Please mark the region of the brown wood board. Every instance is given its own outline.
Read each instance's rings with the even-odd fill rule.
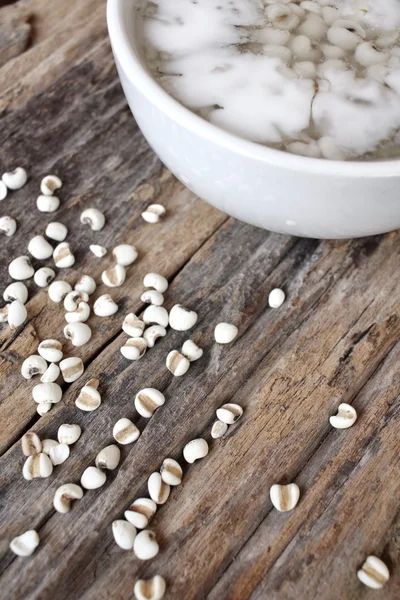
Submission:
[[[125,285],[110,291],[121,308],[112,318],[89,317],[94,337],[81,349],[64,342],[65,354],[81,356],[85,364],[84,380],[98,375],[103,402],[99,410],[83,414],[73,404],[83,380],[66,386],[62,402],[40,418],[30,395],[35,381],[25,381],[20,374],[21,361],[36,350],[38,342],[51,336],[62,340],[63,308],[49,300],[46,292],[29,283],[28,321],[16,331],[0,326],[0,446],[1,450],[0,581],[5,599],[131,598],[135,579],[161,573],[168,582],[167,598],[177,600],[352,599],[377,597],[359,582],[355,573],[369,553],[383,557],[392,576],[379,598],[395,599],[399,588],[399,331],[399,235],[394,233],[361,240],[334,242],[298,239],[263,231],[232,220],[192,195],[163,167],[145,142],[127,107],[116,74],[106,34],[104,1],[46,3],[42,0],[28,0],[0,9],[1,169],[26,166],[30,176],[28,184],[1,202],[1,214],[11,214],[19,223],[14,237],[2,240],[0,278],[1,290],[10,282],[6,265],[17,255],[25,253],[28,240],[55,219],[66,224],[77,265],[58,274],[72,283],[85,272],[100,280],[100,274],[112,261],[111,251],[103,260],[90,255],[89,244],[135,243],[140,259],[128,269]],[[120,331],[124,314],[141,311],[142,276],[152,270],[169,277],[166,308],[178,302],[196,309],[200,318],[192,332],[170,332],[137,363],[129,363],[119,352],[126,335]],[[160,555],[144,564],[115,546],[110,527],[136,497],[147,493],[146,481],[168,455],[182,463],[185,478],[157,513],[151,525],[160,543]],[[67,515],[56,514],[52,503],[54,492],[61,483],[76,482],[101,448],[112,442],[112,425],[124,415],[132,419],[143,433],[136,443],[122,448],[121,467],[109,474],[104,488],[86,493]],[[84,434],[71,449],[71,457],[48,478],[26,482],[22,477],[21,435],[31,429],[43,438],[55,437],[60,423],[80,423]],[[205,351],[183,378],[173,378],[165,367],[166,354],[192,336]],[[63,179],[60,210],[50,216],[39,212],[34,205],[42,175],[56,171]],[[299,504],[293,512],[279,515],[268,498],[271,484],[296,481],[302,490]],[[221,440],[210,440],[210,429],[218,407],[229,400],[244,407],[244,415]],[[139,388],[153,386],[163,391],[167,403],[148,420],[138,416],[132,403]],[[7,549],[11,538],[30,528],[37,528],[42,542],[31,558],[17,558]],[[355,426],[347,431],[332,430],[328,420],[341,401],[353,404],[359,416]],[[199,463],[185,466],[181,453],[186,442],[202,435],[210,442],[210,454]],[[80,211],[91,205],[102,209],[107,217],[105,229],[97,233],[79,224]],[[239,339],[227,347],[215,345],[212,328],[223,319],[239,327]],[[146,224],[139,215],[152,200],[166,205],[167,217],[157,225]],[[279,310],[268,308],[268,292],[275,286],[283,286],[288,299]],[[111,290],[100,284],[93,298]]]

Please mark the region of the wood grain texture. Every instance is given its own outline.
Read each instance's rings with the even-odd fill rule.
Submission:
[[[62,338],[63,310],[30,282],[29,321],[13,334],[5,325],[0,328],[0,503],[0,584],[6,600],[131,599],[135,579],[160,573],[167,579],[169,600],[282,600],[320,598],[327,600],[371,600],[377,595],[360,584],[355,572],[369,553],[383,557],[392,575],[380,598],[395,600],[400,586],[399,496],[400,492],[399,397],[399,234],[393,233],[368,239],[340,242],[301,240],[259,230],[230,219],[193,196],[164,169],[145,142],[127,109],[116,75],[106,35],[103,0],[53,2],[51,11],[43,0],[24,0],[6,10],[32,23],[32,46],[7,61],[0,72],[6,84],[1,93],[3,143],[0,168],[27,165],[31,176],[27,185],[0,204],[1,213],[15,215],[20,229],[1,246],[0,290],[8,284],[7,265],[16,255],[25,253],[28,238],[44,231],[47,221],[60,220],[69,227],[68,239],[77,259],[76,267],[58,273],[72,283],[85,271],[100,281],[100,274],[112,261],[110,254],[101,261],[88,253],[89,244],[135,243],[140,259],[128,269],[125,285],[110,292],[121,307],[113,318],[89,317],[94,336],[82,349],[64,343],[65,354],[82,356],[86,369],[83,379],[98,376],[103,402],[99,410],[84,414],[73,404],[83,382],[66,385],[63,400],[42,418],[37,415],[30,393],[35,382],[25,382],[19,372],[21,360],[36,350],[37,342],[48,337]],[[171,331],[137,363],[128,363],[119,350],[126,337],[120,330],[124,314],[141,311],[142,276],[149,271],[162,272],[170,281],[165,307],[180,302],[198,311],[199,320],[192,332]],[[142,563],[114,545],[110,527],[134,499],[146,493],[146,481],[168,455],[180,461],[184,471],[183,481],[157,513],[151,525],[160,543],[160,553],[153,561]],[[53,492],[63,483],[77,481],[101,448],[112,442],[112,424],[124,416],[131,418],[142,432],[137,442],[122,448],[121,467],[108,475],[105,487],[87,493],[66,516],[53,511]],[[68,460],[47,479],[23,480],[20,436],[31,429],[44,438],[55,437],[60,423],[79,423],[83,431]],[[204,349],[204,355],[183,378],[173,378],[165,367],[165,356],[190,336]],[[60,209],[53,215],[42,215],[34,208],[41,176],[49,172],[59,173],[63,180]],[[229,400],[244,407],[244,417],[219,441],[210,440],[210,430],[217,408]],[[269,488],[274,483],[296,481],[302,491],[296,510],[281,515],[270,505]],[[153,386],[163,391],[167,403],[148,420],[137,415],[132,401],[139,388]],[[37,528],[42,542],[32,558],[17,558],[7,549],[11,538],[30,528]],[[331,428],[328,420],[342,401],[354,404],[359,416],[355,426],[342,432]],[[202,435],[210,442],[210,454],[199,463],[185,465],[181,453],[186,442]],[[97,234],[79,225],[80,211],[91,205],[103,209],[108,223]],[[239,338],[226,348],[213,342],[213,328],[222,319],[238,325]],[[167,218],[156,226],[145,224],[139,214],[153,199],[167,207]],[[275,285],[284,287],[288,299],[278,311],[267,308],[268,293]],[[94,296],[110,291],[100,284]]]
[[[29,16],[18,7],[12,6],[6,9],[4,8],[0,15],[0,67],[4,65],[13,58],[19,55],[27,49],[31,39],[31,25],[29,21]]]

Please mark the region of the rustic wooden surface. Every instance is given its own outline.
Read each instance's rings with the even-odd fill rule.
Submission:
[[[141,258],[129,269],[126,283],[111,292],[121,308],[111,319],[89,318],[94,334],[89,344],[77,349],[65,342],[65,354],[82,356],[86,366],[85,378],[98,375],[104,404],[96,412],[83,414],[73,404],[82,382],[67,386],[62,402],[40,419],[30,395],[34,383],[23,380],[19,371],[22,359],[35,351],[39,340],[51,337],[62,339],[63,311],[31,282],[28,309],[29,320],[15,333],[2,324],[0,331],[0,445],[1,449],[0,580],[2,599],[131,599],[134,580],[160,573],[168,580],[168,600],[251,600],[398,598],[400,571],[399,337],[399,233],[355,241],[327,242],[291,238],[259,230],[232,220],[193,196],[163,168],[141,135],[127,107],[115,71],[107,37],[104,0],[24,0],[0,9],[0,50],[1,170],[26,165],[30,183],[1,202],[0,213],[15,216],[19,227],[15,236],[1,242],[0,290],[8,284],[7,262],[26,251],[27,241],[55,219],[67,224],[77,264],[60,275],[73,283],[84,271],[98,277],[111,258],[97,259],[87,251],[89,244],[135,243]],[[184,469],[184,481],[158,511],[151,526],[160,542],[160,553],[151,563],[140,563],[132,553],[120,550],[112,541],[111,526],[133,499],[146,492],[146,480],[168,455],[182,461],[182,448],[192,437],[209,436],[216,409],[228,400],[244,406],[244,417],[220,440],[212,442],[209,457]],[[174,379],[165,368],[165,355],[190,336],[172,330],[138,363],[128,363],[118,351],[125,338],[120,329],[123,314],[143,309],[140,299],[143,275],[150,270],[163,273],[170,281],[166,307],[179,301],[197,310],[200,319],[191,334],[205,350],[204,355],[182,379]],[[112,442],[112,425],[124,415],[133,419],[143,433],[135,444],[122,448],[121,464],[102,489],[86,493],[67,515],[58,515],[51,506],[54,490],[64,482],[76,482],[101,448]],[[84,430],[69,459],[48,478],[26,482],[21,474],[23,459],[19,441],[25,431],[37,431],[42,438],[55,436],[59,424],[76,421]],[[370,591],[357,580],[356,571],[369,553],[382,557],[391,571],[391,580],[381,592]],[[34,208],[40,179],[50,171],[62,176],[61,207],[54,215],[43,215]],[[271,483],[296,481],[302,490],[299,504],[293,512],[279,515],[269,501]],[[135,392],[153,385],[164,392],[168,401],[149,421],[138,417],[132,404]],[[42,542],[31,558],[16,558],[8,549],[9,540],[27,529],[37,528]],[[347,431],[332,430],[327,419],[342,401],[352,403],[360,416],[355,426]],[[95,233],[79,225],[80,211],[89,206],[101,207],[108,221],[103,231]],[[213,326],[223,319],[238,325],[240,338],[226,348],[213,343]],[[153,199],[164,203],[169,216],[159,225],[146,225],[139,213]],[[268,291],[282,285],[288,300],[278,311],[267,308]],[[95,297],[108,290],[99,285]]]

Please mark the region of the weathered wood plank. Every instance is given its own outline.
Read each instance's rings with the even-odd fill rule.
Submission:
[[[137,265],[131,268],[124,287],[112,292],[113,297],[119,303],[120,309],[113,318],[103,319],[92,315],[87,323],[93,328],[94,334],[90,342],[82,348],[75,348],[65,340],[64,349],[68,356],[79,356],[86,362],[111,338],[120,330],[124,314],[136,310],[143,305],[139,299],[140,294],[135,294],[129,290],[139,289],[145,272],[156,269],[170,278],[180,266],[185,263],[190,253],[203,243],[217,226],[224,221],[225,217],[197,200],[190,194],[171,182],[165,189],[165,195],[176,189],[174,196],[176,202],[164,202],[172,211],[186,201],[185,209],[170,216],[175,226],[183,232],[193,230],[193,235],[185,240],[176,235],[171,222],[167,227],[159,243],[153,247],[144,227],[140,225],[141,233],[132,230],[118,241],[125,242],[134,242],[144,255]],[[40,340],[55,337],[63,341],[62,329],[65,324],[63,309],[46,298],[46,292],[39,292],[28,304],[29,315],[33,320],[26,325],[21,335],[7,340],[1,353],[0,374],[9,381],[9,387],[1,390],[0,417],[6,425],[1,431],[0,445],[4,450],[26,426],[36,414],[36,407],[31,398],[31,391],[36,381],[27,382],[21,377],[20,368],[21,361],[35,351]],[[102,266],[93,264],[96,259],[88,258],[82,272],[88,272],[100,280],[99,274],[112,260],[102,261]],[[109,291],[104,286],[100,286],[94,297]],[[65,278],[72,282],[77,280],[76,274],[72,274]],[[201,220],[201,226],[197,227],[197,220]]]
[[[89,324],[96,328],[96,334],[84,349],[76,349],[66,343],[65,348],[71,354],[81,356],[86,363],[120,328],[122,311],[137,310],[140,304],[137,296],[132,303],[130,293],[149,270],[158,270],[170,278],[227,217],[198,200],[164,170],[140,134],[125,104],[112,62],[108,45],[103,43],[97,49],[97,62],[88,59],[70,70],[43,94],[30,100],[24,108],[13,112],[3,119],[8,136],[3,148],[16,164],[32,165],[30,181],[24,188],[6,198],[6,210],[18,221],[19,229],[16,235],[6,240],[3,267],[0,272],[1,290],[10,282],[6,266],[15,256],[26,252],[27,241],[35,234],[43,233],[48,222],[56,219],[66,224],[69,230],[68,240],[77,258],[73,269],[59,270],[59,277],[74,283],[78,277],[76,267],[100,280],[100,273],[112,263],[112,254],[100,261],[88,251],[90,243],[100,243],[111,249],[118,242],[135,243],[142,257],[129,270],[124,287],[111,291],[122,310],[112,319],[91,318]],[[8,378],[9,386],[0,390],[0,418],[6,425],[0,433],[0,447],[3,451],[24,429],[34,416],[36,408],[30,399],[31,385],[22,380],[16,366],[27,356],[36,351],[38,341],[51,337],[63,339],[64,311],[48,299],[46,291],[40,291],[32,281],[29,286],[31,298],[27,306],[30,320],[22,332],[12,333],[5,324],[0,329],[0,377]],[[54,171],[61,175],[64,183],[59,195],[62,199],[60,209],[49,215],[38,212],[35,206],[41,175]],[[80,224],[79,217],[82,209],[89,206],[96,206],[104,211],[107,221],[105,229],[97,233]],[[168,216],[160,225],[150,226],[139,217],[145,206],[156,200],[166,205]],[[51,115],[51,127],[47,128],[41,124],[44,115]],[[55,265],[50,261],[33,261],[34,266]],[[93,298],[110,290],[102,284]],[[31,219],[26,219],[27,205],[31,211]],[[26,125],[29,116],[32,125]],[[40,148],[40,161],[36,152]]]
[[[292,342],[290,350],[280,347],[279,364],[288,375],[283,379],[281,370],[267,369],[261,363],[258,367],[261,390],[257,388],[254,378],[231,399],[249,407],[255,402],[257,407],[248,417],[246,432],[242,432],[240,441],[234,438],[229,456],[219,457],[215,452],[211,458],[213,471],[212,475],[207,467],[193,473],[186,493],[184,488],[175,495],[174,506],[167,505],[165,517],[161,510],[153,526],[166,546],[156,566],[152,564],[148,570],[140,568],[140,574],[158,571],[164,572],[173,584],[172,597],[202,598],[217,574],[236,554],[235,548],[242,544],[248,530],[257,522],[257,514],[268,506],[269,511],[268,488],[272,481],[286,479],[290,481],[319,445],[329,427],[326,420],[318,423],[321,407],[325,405],[325,415],[330,414],[339,401],[332,399],[332,385],[322,386],[318,372],[309,374],[311,367],[324,362],[324,357],[308,355],[314,352],[309,346],[310,323],[307,322]],[[94,597],[95,590],[101,595],[108,580],[108,593],[112,588],[123,597],[129,590],[126,579],[119,582],[113,577],[113,566],[108,554],[101,563],[94,561],[86,574],[103,573],[103,580],[87,593],[89,598]],[[341,395],[345,394],[344,400],[351,400],[362,379],[356,359],[342,369],[343,376]],[[345,326],[342,310],[336,304],[340,300],[340,282],[334,291],[336,311],[327,306],[323,316],[334,313]],[[123,557],[118,573],[134,577],[132,559]],[[282,403],[290,396],[292,406],[283,412],[284,422],[276,427],[276,419],[281,416]],[[296,348],[303,355],[304,369],[291,360]],[[371,349],[371,339],[365,343],[361,342],[357,352],[363,355]],[[334,465],[330,454],[330,470],[341,478],[340,464]],[[320,316],[312,319],[322,335]],[[322,333],[330,332],[333,324],[326,322]],[[302,597],[314,596],[314,589],[310,587]],[[335,375],[336,370],[334,360],[329,375]],[[339,340],[340,331],[333,329],[332,333]],[[304,414],[310,416],[310,410],[313,414],[311,421],[304,419]],[[351,346],[351,333],[347,340],[347,351]],[[356,591],[360,592],[360,584],[355,580]],[[228,593],[214,597],[231,598]],[[195,498],[195,508],[187,509]],[[398,383],[392,392],[398,396]],[[237,598],[246,598],[246,594],[238,593]],[[383,517],[379,525],[387,524]],[[375,488],[376,498],[381,490]],[[307,493],[311,486],[303,486]],[[275,546],[280,538],[274,537]],[[309,348],[304,355],[304,346]]]
[[[18,218],[19,232],[1,247],[0,290],[8,283],[5,267],[12,258],[24,252],[27,240],[57,218],[70,228],[69,242],[76,253],[78,270],[99,277],[111,257],[101,261],[87,254],[88,244],[95,242],[111,247],[120,241],[136,244],[141,258],[129,270],[125,286],[111,291],[121,308],[113,319],[90,318],[95,336],[82,350],[65,344],[66,354],[83,356],[87,376],[100,376],[103,405],[94,413],[82,414],[73,404],[82,382],[69,386],[61,403],[39,420],[29,393],[34,382],[24,383],[19,373],[20,361],[45,337],[62,335],[63,309],[47,301],[45,293],[30,285],[29,322],[14,336],[3,326],[0,333],[0,447],[6,452],[0,460],[0,582],[6,599],[86,599],[131,598],[134,579],[159,572],[168,579],[168,598],[176,600],[225,600],[314,598],[355,600],[376,597],[359,583],[354,573],[367,554],[376,553],[386,560],[393,577],[380,596],[395,600],[400,583],[398,502],[400,481],[398,430],[399,379],[396,373],[400,349],[398,234],[350,242],[320,242],[274,235],[237,223],[196,199],[167,173],[147,146],[128,111],[115,72],[106,34],[103,0],[52,2],[26,0],[6,9],[20,23],[31,23],[31,46],[24,51],[22,43],[0,69],[2,125],[1,170],[20,164],[30,167],[29,185],[2,202],[0,209]],[[162,549],[158,557],[148,565],[115,547],[109,527],[135,497],[146,493],[146,480],[167,455],[181,460],[182,445],[195,436],[208,436],[216,408],[230,399],[245,407],[244,416],[223,439],[213,443],[208,458],[185,469],[184,482],[158,512],[152,524]],[[204,356],[180,381],[165,370],[165,355],[190,335],[171,331],[137,364],[129,364],[118,351],[125,337],[120,331],[123,313],[140,310],[141,278],[149,270],[162,271],[171,281],[165,307],[181,301],[199,312],[199,321],[191,334],[205,350]],[[78,479],[102,446],[111,443],[113,422],[124,415],[132,418],[143,433],[134,446],[122,448],[122,462],[101,490],[87,493],[68,515],[57,515],[51,505],[57,485]],[[30,426],[43,437],[53,437],[62,422],[79,422],[84,432],[67,462],[56,468],[51,478],[27,483],[21,476],[23,460],[18,439]],[[62,175],[61,208],[53,215],[45,216],[34,209],[40,178],[52,170]],[[282,516],[272,509],[267,492],[272,483],[297,480],[303,493],[294,512]],[[137,389],[152,385],[164,391],[168,402],[149,420],[138,417],[132,403]],[[18,559],[7,549],[11,537],[34,526],[43,541],[31,559]],[[342,400],[354,403],[360,418],[351,431],[332,431],[327,420]],[[98,235],[79,226],[79,213],[90,204],[104,209],[108,222]],[[215,346],[211,331],[220,319],[237,323],[240,336],[229,348]],[[167,206],[168,218],[158,226],[148,226],[140,219],[140,211],[155,198]],[[268,291],[278,284],[288,293],[288,301],[276,312],[267,307]],[[59,274],[72,282],[78,277],[70,270]],[[99,287],[95,297],[109,290]]]
[[[0,14],[0,68],[13,58],[19,55],[27,49],[31,39],[31,26],[27,14],[18,9],[18,7],[13,6],[3,10]],[[1,1],[0,6],[1,9]]]
[[[376,553],[384,559],[392,572],[392,578],[385,590],[385,598],[395,598],[399,583],[398,509],[399,483],[393,481],[393,474],[399,471],[398,420],[398,382],[392,373],[399,358],[400,347],[397,345],[352,403],[362,420],[350,433],[328,430],[321,445],[295,479],[303,492],[298,512],[285,516],[270,510],[260,525],[240,551],[208,597],[212,600],[223,597],[236,598],[306,598],[310,589],[317,598],[373,598],[374,593],[361,586],[354,574],[368,554]]]
[[[91,51],[98,41],[104,41],[107,36],[105,14],[106,0],[87,0],[83,2],[72,0],[65,2],[59,0],[53,1],[50,9],[47,1],[42,0],[21,0],[15,5],[1,10],[0,17],[5,22],[11,16],[19,19],[17,15],[32,22],[31,43],[27,50],[7,62],[1,67],[0,74],[4,86],[0,93],[0,114],[24,106],[27,100],[48,87],[73,64],[77,63]]]
[[[129,363],[119,354],[119,348],[126,337],[123,333],[89,366],[86,377],[99,376],[102,382],[102,392],[106,398],[103,407],[109,409],[86,414],[79,413],[72,403],[81,385],[79,381],[71,385],[61,405],[54,407],[53,411],[41,419],[38,428],[46,427],[47,433],[49,423],[51,429],[57,424],[72,418],[81,419],[85,429],[96,427],[96,431],[104,429],[105,439],[109,439],[109,429],[107,425],[115,421],[123,408],[132,414],[132,397],[139,386],[149,385],[148,380],[150,375],[154,385],[166,390],[167,397],[174,397],[174,390],[179,389],[182,384],[179,380],[173,380],[165,369],[165,356],[176,340],[183,341],[185,335],[171,331],[167,338],[161,340],[153,350],[147,353],[140,363]],[[216,298],[220,297],[221,292],[217,283],[220,278],[222,264],[230,265],[231,273],[240,279],[242,266],[253,260],[253,253],[267,240],[262,257],[262,269],[273,269],[279,261],[280,256],[285,254],[293,243],[289,238],[268,236],[265,232],[258,231],[256,236],[252,230],[248,230],[245,240],[247,247],[244,251],[237,247],[234,253],[228,253],[214,270],[214,276],[208,280],[212,291],[202,299],[206,314],[212,308],[213,313],[219,314],[220,308]],[[7,453],[5,462],[9,467],[9,472],[5,474],[5,499],[7,499],[7,486],[11,497],[16,492],[15,483],[25,488],[26,484],[21,480],[19,470],[15,472],[15,466],[21,458],[19,444],[12,449],[13,459]],[[235,245],[235,232],[245,229],[243,225],[231,223],[229,227],[221,232],[222,239]],[[188,296],[196,291],[195,282],[187,287],[185,282],[180,285],[179,297],[184,301],[190,303]],[[178,299],[173,293],[174,284],[168,292],[166,305],[169,306]],[[203,262],[194,260],[189,264],[196,277]],[[194,364],[192,372],[201,376],[203,369]],[[204,335],[200,321],[197,335],[201,341]],[[214,269],[214,263],[204,260],[208,270]],[[88,447],[89,455],[80,457],[82,461],[87,460],[93,450]],[[205,258],[209,252],[207,244],[203,250]],[[14,483],[10,480],[12,471],[16,475]],[[38,491],[42,496],[44,488],[40,485]],[[52,487],[52,480],[45,480],[47,484]],[[100,419],[99,425],[93,424]],[[203,293],[200,287],[198,293]],[[214,242],[215,249],[218,243]],[[141,294],[138,288],[137,295]]]
[[[49,598],[62,580],[68,597],[85,592],[105,598],[111,589],[125,598],[137,572],[147,572],[130,554],[119,552],[111,540],[109,526],[131,499],[143,491],[146,478],[166,455],[178,456],[183,443],[209,426],[215,408],[230,397],[246,406],[246,417],[236,434],[221,442],[221,455],[215,447],[206,462],[189,468],[187,479],[155,519],[154,525],[164,549],[157,563],[170,580],[176,597],[196,598],[212,586],[251,531],[258,525],[268,505],[267,491],[272,478],[297,475],[329,431],[327,419],[341,399],[351,400],[383,359],[399,334],[399,320],[394,314],[399,305],[393,293],[397,281],[386,279],[383,266],[397,255],[397,236],[386,236],[368,259],[365,253],[367,243],[361,242],[349,252],[350,243],[316,245],[303,239],[292,248],[281,244],[282,265],[272,248],[283,238],[259,233],[245,226],[230,223],[198,253],[172,284],[170,302],[177,298],[194,301],[190,277],[206,279],[213,293],[202,295],[195,302],[200,314],[201,343],[206,347],[207,379],[199,362],[183,381],[165,385],[170,377],[158,369],[166,352],[182,334],[172,334],[152,353],[132,372],[132,368],[122,370],[117,351],[118,339],[107,352],[107,365],[102,365],[102,375],[114,378],[107,394],[114,406],[85,418],[85,432],[90,432],[90,442],[83,436],[78,457],[60,468],[54,479],[28,487],[32,500],[40,488],[41,506],[35,516],[39,522],[48,516],[48,505],[58,481],[75,478],[102,444],[109,442],[113,419],[132,412],[132,395],[139,386],[155,384],[166,391],[168,403],[150,422],[109,486],[85,499],[65,519],[54,514],[42,529],[46,543],[27,568],[25,594]],[[236,314],[243,336],[229,349],[214,348],[209,324],[216,321],[226,301],[228,314]],[[290,300],[280,312],[266,309],[266,292],[273,283],[286,283]],[[61,565],[41,583],[35,573],[35,561],[48,560],[53,553],[60,556]],[[39,428],[41,434],[53,433],[55,415],[64,422],[75,410],[68,402],[58,408],[47,429]],[[17,567],[15,560],[2,578],[10,583]],[[9,453],[8,465],[18,463],[17,448]],[[368,295],[359,286],[366,277],[371,279]],[[311,340],[326,340],[317,354]],[[352,296],[352,304],[343,304],[344,291]],[[355,335],[373,325],[356,344]],[[185,582],[178,572],[191,573],[193,578]],[[244,250],[236,247],[239,231]],[[243,356],[254,356],[260,359],[244,361]],[[260,503],[260,490],[264,490],[265,500]],[[106,359],[100,355],[91,366]],[[18,489],[17,473],[12,487]],[[236,511],[232,514],[232,503],[237,501]],[[233,386],[227,389],[227,377]],[[195,507],[189,498],[197,498]]]

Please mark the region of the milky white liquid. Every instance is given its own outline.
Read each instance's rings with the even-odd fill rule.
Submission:
[[[147,64],[165,90],[187,107],[212,123],[243,138],[297,154],[327,159],[382,159],[400,156],[400,0],[319,0],[295,3],[279,0],[275,3],[270,0],[156,0],[149,2],[141,2],[143,49]]]

